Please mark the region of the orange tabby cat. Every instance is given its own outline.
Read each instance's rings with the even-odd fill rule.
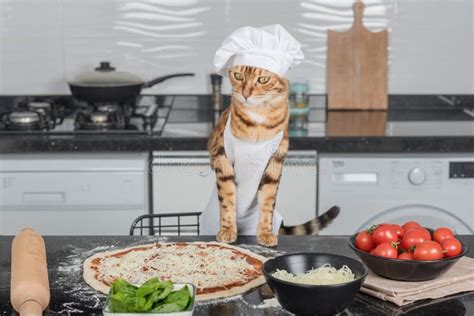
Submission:
[[[273,139],[278,133],[283,132],[283,137],[276,152],[271,157],[262,176],[258,190],[259,210],[259,220],[256,233],[258,243],[267,246],[273,246],[277,244],[277,237],[272,231],[274,207],[281,174],[283,161],[288,150],[289,141],[288,134],[288,123],[289,115],[288,108],[289,86],[288,80],[264,69],[247,66],[235,66],[229,70],[229,77],[233,88],[231,104],[222,114],[218,123],[212,132],[208,144],[208,148],[211,159],[211,166],[215,170],[217,178],[217,188],[220,210],[220,229],[217,235],[217,240],[223,242],[233,242],[237,239],[236,208],[236,187],[234,169],[231,161],[227,158],[224,145],[224,132],[229,115],[231,115],[231,131],[234,137],[245,141],[252,142],[264,141]],[[303,225],[288,228],[283,226],[278,233],[283,234],[313,234],[337,216],[338,208],[329,211],[318,218]]]

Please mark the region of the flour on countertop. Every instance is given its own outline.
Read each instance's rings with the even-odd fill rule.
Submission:
[[[255,307],[260,309],[272,307],[277,307],[281,308],[281,306],[277,300],[276,298],[270,298],[272,299],[268,299],[264,300],[261,304],[255,306]]]
[[[278,314],[291,315],[295,315],[286,310],[281,306],[276,298],[269,298],[271,299],[266,299],[261,303],[258,305],[253,305],[252,307],[259,310],[272,309],[276,309],[278,310]],[[263,315],[267,315],[267,311],[265,311]]]
[[[209,305],[220,304],[238,300],[242,300],[242,295],[238,295],[234,296],[225,298],[215,299],[204,301],[196,301],[195,304],[197,306]]]
[[[285,254],[285,252],[275,250],[275,249],[270,248],[258,245],[244,244],[239,244],[235,246],[237,246],[248,250],[258,254],[265,257],[270,257],[270,258],[281,255]]]
[[[295,315],[288,311],[283,308],[279,303],[276,298],[271,298],[267,299],[255,301],[255,296],[253,299],[245,298],[245,294],[241,303],[247,306],[252,310],[251,314],[260,315]]]
[[[89,257],[99,252],[111,251],[120,248],[131,247],[146,243],[159,242],[166,242],[170,239],[168,237],[144,236],[145,238],[137,242],[125,245],[121,244],[99,246],[92,249],[71,246],[67,251],[70,255],[66,256],[59,262],[57,271],[49,274],[53,276],[50,282],[51,290],[58,290],[74,300],[72,301],[63,303],[58,307],[50,307],[49,312],[60,314],[72,314],[70,313],[81,314],[83,313],[88,314],[92,309],[101,309],[107,296],[95,290],[85,283],[83,279],[83,263]]]
[[[97,252],[110,250],[114,248],[114,246],[102,246],[87,250],[79,248],[72,248],[71,250],[72,254],[64,258],[64,260],[59,263],[56,277],[52,281],[51,288],[61,289],[63,293],[74,299],[74,301],[62,303],[59,310],[50,310],[54,313],[86,313],[81,307],[86,306],[91,309],[97,309],[101,308],[102,303],[105,299],[105,295],[96,291],[84,283],[82,268],[84,260]]]

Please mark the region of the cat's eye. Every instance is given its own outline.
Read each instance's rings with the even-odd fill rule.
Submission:
[[[263,76],[258,78],[258,83],[263,84],[267,83],[270,79],[270,77],[268,76]]]
[[[239,81],[242,81],[244,78],[242,73],[236,72],[234,74],[234,78]]]

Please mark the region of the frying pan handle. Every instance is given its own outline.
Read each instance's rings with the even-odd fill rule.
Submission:
[[[178,73],[176,74],[172,74],[156,78],[143,84],[142,88],[149,88],[155,85],[171,78],[178,77],[189,76],[193,76],[196,74],[192,73]]]
[[[5,124],[7,121],[7,117],[8,113],[6,112],[2,112],[4,113],[0,113],[0,121],[3,121]]]

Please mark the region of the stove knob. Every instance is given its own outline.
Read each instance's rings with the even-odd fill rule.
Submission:
[[[420,185],[424,183],[426,179],[426,174],[424,170],[418,167],[415,167],[409,171],[408,178],[411,184],[412,183],[414,185]]]

